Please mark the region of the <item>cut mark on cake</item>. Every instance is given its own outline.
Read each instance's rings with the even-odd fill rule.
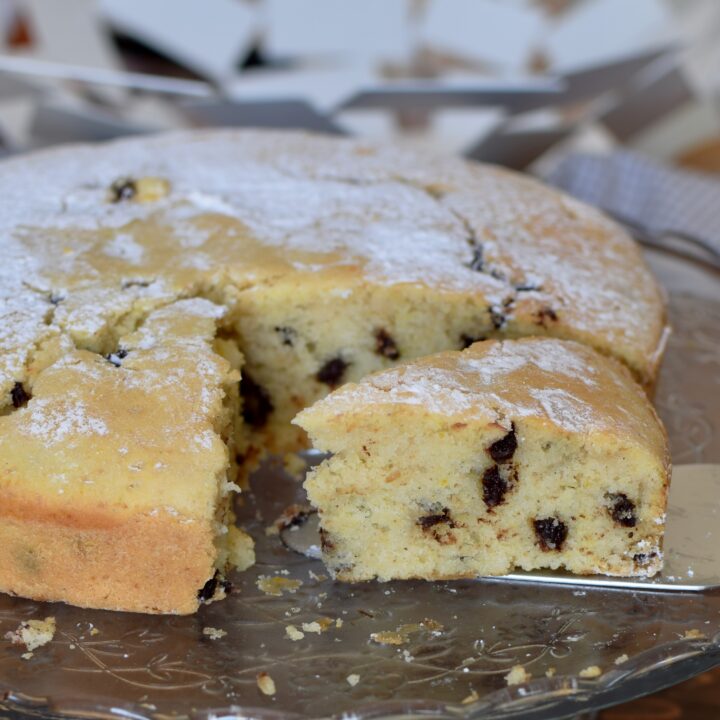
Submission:
[[[389,333],[385,329],[381,328],[375,332],[375,353],[392,360],[396,360],[400,358],[400,353],[397,345],[395,341]]]
[[[615,494],[606,494],[606,498],[609,502],[608,511],[615,522],[624,527],[635,527],[637,523],[635,503],[628,498],[624,493],[619,493]]]
[[[258,429],[264,427],[267,423],[268,419],[274,408],[269,395],[265,389],[254,381],[251,376],[243,371],[239,387],[242,400],[242,415],[245,422],[252,427]]]
[[[16,382],[10,392],[12,404],[15,409],[25,406],[31,397],[31,396],[25,389],[22,383]]]
[[[500,463],[510,462],[517,448],[517,441],[515,425],[512,422],[510,432],[490,445],[486,450],[495,463]]]
[[[553,517],[538,519],[532,520],[535,533],[541,548],[544,551],[560,551],[567,538],[568,532],[567,526],[557,518]]]
[[[493,508],[503,503],[508,489],[508,483],[500,474],[498,465],[494,465],[485,470],[482,481],[483,491],[483,499],[489,511],[493,511]]]
[[[326,384],[332,388],[336,387],[341,383],[346,370],[350,364],[340,357],[336,357],[329,360],[320,368],[316,374],[317,381]]]
[[[450,513],[448,508],[444,507],[441,512],[420,517],[416,523],[424,533],[429,533],[439,544],[452,544],[456,542],[454,534],[446,530],[455,529],[457,526]]]

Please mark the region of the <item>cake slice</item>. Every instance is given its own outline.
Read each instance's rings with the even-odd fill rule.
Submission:
[[[478,342],[464,351],[442,353],[371,375],[358,384],[347,384],[298,415],[295,422],[308,432],[316,449],[333,454],[309,474],[305,484],[310,500],[319,509],[324,562],[336,578],[348,581],[409,578],[444,579],[504,574],[516,569],[563,568],[578,574],[653,575],[662,568],[662,544],[670,466],[665,431],[645,394],[622,365],[574,342],[550,338]]]
[[[175,301],[137,321],[138,327],[122,336],[114,350],[106,355],[77,349],[63,335],[29,368],[26,383],[17,386],[15,406],[0,417],[0,546],[0,590],[38,600],[63,601],[87,607],[155,613],[191,613],[202,603],[223,594],[223,574],[230,563],[244,568],[253,562],[252,541],[234,526],[230,503],[234,490],[233,445],[238,406],[239,371],[217,351],[216,325],[225,310],[205,299]]]

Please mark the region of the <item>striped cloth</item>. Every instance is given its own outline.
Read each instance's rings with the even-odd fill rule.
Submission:
[[[663,165],[638,154],[626,151],[618,151],[607,155],[572,153],[565,157],[543,178],[578,198],[603,209],[620,220],[653,236],[671,235],[685,238],[702,247],[717,260],[720,259],[720,181],[709,175],[677,169]]]

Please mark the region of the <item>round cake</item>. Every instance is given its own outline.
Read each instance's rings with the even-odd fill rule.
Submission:
[[[0,537],[8,551],[0,564],[0,589],[40,599],[61,599],[85,605],[160,612],[189,612],[217,592],[224,563],[232,556],[241,565],[251,561],[245,540],[230,531],[227,506],[239,466],[250,467],[260,451],[288,452],[307,445],[304,432],[289,420],[338,385],[419,356],[465,347],[480,339],[544,335],[575,340],[623,362],[646,389],[654,383],[666,335],[663,295],[631,237],[602,214],[531,179],[501,169],[349,140],[294,133],[221,130],[179,133],[44,151],[0,163],[0,218],[3,258],[0,274],[0,480],[4,496]],[[163,543],[196,549],[163,566]],[[135,538],[120,555],[106,550],[118,537]],[[184,466],[195,479],[167,491]],[[154,579],[153,590],[139,590],[138,577]]]

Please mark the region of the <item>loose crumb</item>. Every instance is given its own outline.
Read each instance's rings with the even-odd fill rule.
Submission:
[[[335,621],[335,625],[338,629],[342,627],[344,622],[341,618],[337,618]]]
[[[298,630],[296,626],[292,625],[287,625],[285,629],[287,637],[292,641],[297,641],[302,640],[305,636],[304,632]]]
[[[46,617],[45,620],[41,620],[33,619],[21,622],[17,629],[6,633],[4,637],[9,640],[14,644],[24,644],[28,651],[32,651],[51,642],[54,636],[56,628],[56,622],[54,617]]]
[[[34,655],[34,653],[32,652],[26,652],[21,655],[21,658],[25,660],[30,660]]]
[[[374,643],[389,645],[401,645],[408,641],[408,637],[396,631],[381,631],[376,633],[371,633],[370,638]]]
[[[472,690],[470,694],[464,698],[461,702],[461,704],[467,705],[472,703],[479,699],[479,697],[478,693],[474,690]]]
[[[90,630],[90,635],[93,636],[95,636],[99,634],[100,632],[98,628],[94,627]]]
[[[212,640],[216,640],[226,636],[227,632],[223,630],[212,627],[204,627],[202,631],[204,636],[208,637]]]
[[[545,675],[547,678],[551,678],[555,676],[556,672],[556,668],[555,667],[551,667],[546,670]]]
[[[629,660],[629,656],[627,654],[623,654],[621,655],[615,659],[614,664],[619,665],[623,664]]]
[[[258,588],[266,594],[279,597],[285,592],[294,594],[303,583],[299,580],[276,576],[260,576],[256,583]]]
[[[529,681],[531,679],[532,675],[525,670],[524,666],[520,665],[516,665],[511,668],[509,673],[505,676],[505,680],[508,686],[519,685]]]
[[[358,674],[349,674],[346,679],[349,685],[353,687],[355,686],[359,683],[360,679],[360,675]]]
[[[433,635],[442,633],[444,627],[442,624],[432,619],[427,618],[419,623],[405,624],[400,626],[394,631],[382,631],[370,634],[370,639],[374,642],[381,644],[392,645],[401,645],[409,641],[410,635],[422,631],[430,631]]]
[[[602,671],[600,667],[596,665],[593,665],[583,669],[579,673],[579,677],[583,678],[588,679],[596,678],[602,675]]]
[[[275,683],[271,676],[266,672],[259,672],[256,677],[258,687],[262,693],[268,696],[276,695],[276,688]]]
[[[706,635],[698,629],[690,629],[685,631],[684,638],[689,639],[705,639]]]
[[[305,632],[312,633],[321,634],[323,629],[319,623],[315,621],[308,623],[302,623],[302,630]]]

